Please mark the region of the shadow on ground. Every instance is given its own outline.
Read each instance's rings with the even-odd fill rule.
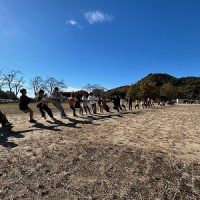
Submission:
[[[25,136],[21,134],[33,131],[32,129],[19,131],[12,131],[12,127],[9,128],[0,128],[0,145],[7,148],[13,148],[18,146],[17,144],[13,142],[9,142],[8,139],[8,138],[12,137],[19,138],[24,138]]]

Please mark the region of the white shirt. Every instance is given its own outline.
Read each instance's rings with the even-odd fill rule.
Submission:
[[[90,102],[90,104],[96,104],[97,98],[93,95],[91,96],[89,96],[88,99]]]
[[[83,102],[82,103],[83,106],[88,106],[88,98],[83,96],[82,99]]]
[[[125,105],[125,100],[123,99],[121,99],[120,102],[121,105]]]

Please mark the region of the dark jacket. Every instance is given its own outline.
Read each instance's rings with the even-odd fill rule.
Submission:
[[[24,95],[23,94],[20,98],[19,107],[20,110],[25,110],[29,109],[28,105],[32,100],[32,99]]]

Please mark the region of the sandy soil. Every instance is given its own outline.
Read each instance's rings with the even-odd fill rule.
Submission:
[[[200,159],[199,155],[200,149],[200,106],[196,105],[185,105],[161,108],[147,109],[139,111],[119,113],[115,112],[75,118],[68,112],[68,119],[60,120],[58,112],[54,115],[59,121],[54,123],[49,119],[45,120],[40,117],[39,113],[36,113],[37,124],[32,125],[27,122],[27,115],[19,112],[11,108],[8,113],[8,118],[14,125],[12,131],[4,130],[0,130],[2,135],[0,138],[0,199],[148,199],[200,199]]]

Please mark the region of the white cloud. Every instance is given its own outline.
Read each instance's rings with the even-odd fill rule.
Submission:
[[[109,15],[105,13],[98,10],[94,11],[91,11],[84,13],[84,16],[89,23],[92,24],[98,23],[111,22],[113,20],[113,16],[111,15]]]
[[[76,26],[78,24],[77,21],[76,21],[72,19],[70,20],[69,20],[65,23],[69,25]]]
[[[76,20],[72,19],[71,19],[67,21],[66,24],[71,26],[78,27],[76,28],[82,29],[82,25],[81,27],[79,24]]]

